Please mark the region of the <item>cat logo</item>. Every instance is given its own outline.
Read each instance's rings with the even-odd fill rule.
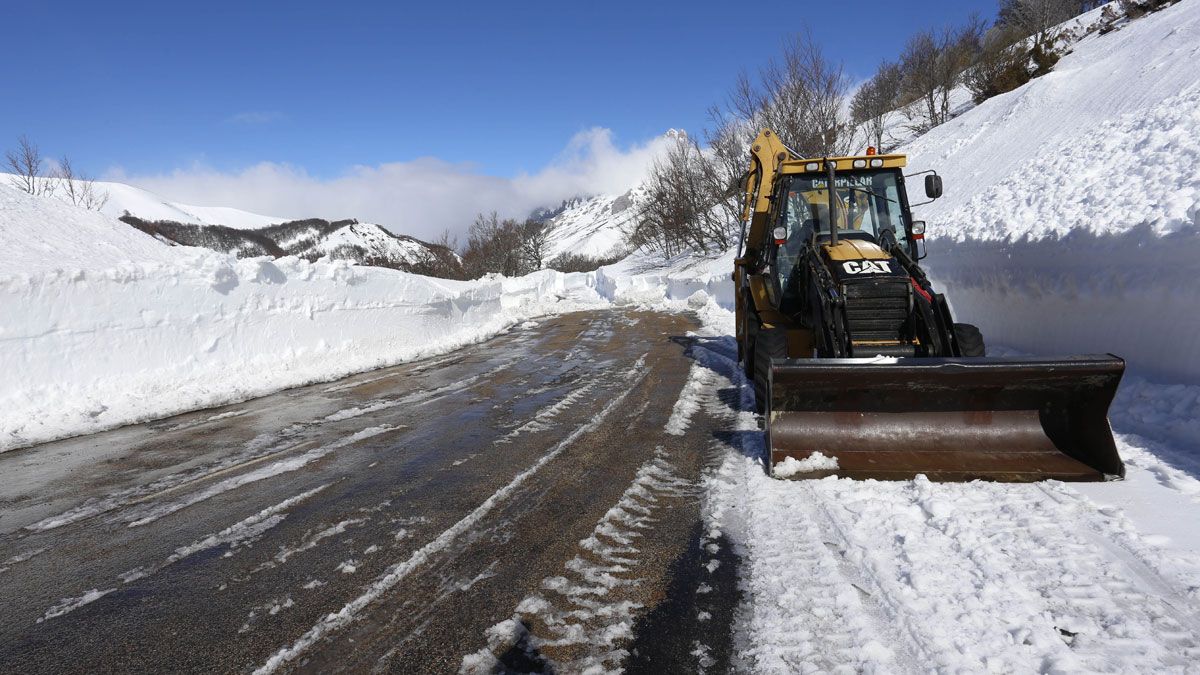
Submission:
[[[862,261],[848,261],[843,264],[843,268],[847,274],[885,274],[890,272],[889,261],[883,260],[864,260]]]

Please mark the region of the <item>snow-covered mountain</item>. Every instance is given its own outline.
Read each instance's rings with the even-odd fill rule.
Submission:
[[[108,197],[100,213],[133,226],[169,245],[198,246],[243,257],[294,255],[309,260],[325,257],[368,265],[429,274],[458,263],[457,255],[448,249],[407,236],[393,234],[381,225],[350,220],[330,221],[311,218],[302,220],[258,214],[227,207],[203,207],[169,201],[152,192],[119,182],[97,181],[94,186],[97,193]],[[0,181],[7,182],[8,175],[0,174]]]
[[[95,190],[100,194],[106,194],[108,198],[101,212],[114,218],[129,214],[148,221],[170,221],[179,223],[199,225],[217,225],[238,229],[252,229],[295,220],[291,218],[257,214],[230,207],[203,207],[169,201],[154,193],[125,183],[106,181],[96,181]]]
[[[547,244],[549,252],[547,260],[563,254],[583,255],[593,258],[610,258],[623,256],[629,252],[625,242],[625,236],[635,217],[638,201],[644,197],[645,189],[639,185],[620,195],[601,195],[569,201],[562,210],[547,220],[548,233]]]
[[[147,220],[131,215],[124,215],[119,219],[170,245],[198,246],[242,257],[272,256],[277,257],[292,255],[312,261],[326,257],[360,264],[436,275],[453,272],[458,263],[457,254],[445,247],[427,243],[408,236],[394,234],[379,225],[352,220],[332,221],[309,219],[286,222],[259,228],[234,228],[221,225],[206,225]]]

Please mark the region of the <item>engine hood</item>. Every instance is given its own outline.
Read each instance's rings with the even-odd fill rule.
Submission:
[[[822,252],[828,266],[836,279],[841,282],[878,280],[882,277],[901,277],[905,275],[899,263],[889,254],[876,244],[867,240],[845,238],[840,240],[837,245],[822,245]]]

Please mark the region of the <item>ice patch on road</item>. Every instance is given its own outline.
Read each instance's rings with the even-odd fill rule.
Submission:
[[[180,500],[156,505],[138,515],[129,517],[135,518],[129,522],[128,527],[137,527],[145,525],[216,496],[255,482],[271,478],[284,473],[295,471],[334,452],[363,440],[396,430],[394,426],[377,426],[364,429],[339,441],[304,452],[296,456],[280,460],[271,464],[219,482],[207,488],[191,494]]]
[[[94,589],[78,597],[64,599],[46,611],[43,617],[38,619],[36,623],[41,623],[48,620],[62,616],[93,602],[116,590],[116,588],[111,588],[104,590]]]
[[[333,483],[328,483],[289,498],[240,521],[219,532],[185,546],[180,547],[161,564],[149,568],[142,566],[123,572],[118,577],[124,585],[149,576],[185,558],[201,551],[227,544],[230,548],[226,555],[236,548],[249,545],[286,518],[285,511],[326,489]]]
[[[283,512],[327,488],[330,484],[328,483],[289,498],[273,506],[267,508],[215,534],[186,546],[178,548],[167,560],[168,565],[200,551],[222,545],[228,545],[232,548],[247,544],[284,520],[287,516]]]
[[[522,434],[542,431],[552,428],[553,419],[579,401],[596,386],[596,382],[589,382],[573,390],[557,402],[535,413],[533,419],[495,441],[496,444],[504,444],[511,443],[514,439]],[[456,465],[465,460],[460,460]]]
[[[47,546],[20,553],[12,556],[0,564],[0,573],[6,572],[13,566],[27,561],[48,550]]]
[[[299,553],[315,548],[322,540],[342,534],[349,528],[367,522],[366,518],[345,519],[313,534],[306,534],[305,539],[299,544],[293,547],[281,547],[272,560],[264,563],[255,569],[256,572],[279,564],[286,563],[290,558]]]

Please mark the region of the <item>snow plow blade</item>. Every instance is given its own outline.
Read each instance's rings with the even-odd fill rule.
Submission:
[[[989,480],[1003,482],[1027,482],[1048,479],[1067,481],[1101,481],[1125,476],[1106,415],[1124,371],[1124,360],[1110,354],[1043,359],[1017,358],[898,358],[885,363],[877,359],[777,359],[771,364],[767,432],[772,476],[794,478],[817,478],[833,475],[857,479],[904,480],[922,474],[935,481]]]

